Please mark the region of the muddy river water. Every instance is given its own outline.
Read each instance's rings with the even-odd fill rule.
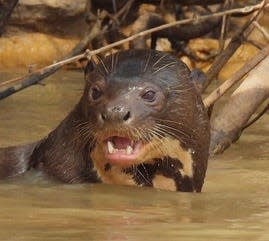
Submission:
[[[208,241],[237,240],[248,241],[255,240],[269,240],[269,114],[266,114],[262,119],[245,131],[240,140],[222,155],[217,156],[210,160],[206,180],[202,193],[178,193],[154,190],[149,188],[140,188],[97,184],[69,185],[45,181],[36,173],[30,173],[14,180],[0,181],[0,240],[102,240],[126,240],[130,241],[151,240],[171,241],[176,240],[189,241],[204,240]],[[0,102],[0,146],[14,145],[34,141],[44,136],[61,121],[72,108],[80,96],[83,88],[83,74],[78,72],[60,72],[44,81],[44,85],[37,85],[20,92]],[[12,75],[5,73],[0,73],[0,82],[7,79]]]

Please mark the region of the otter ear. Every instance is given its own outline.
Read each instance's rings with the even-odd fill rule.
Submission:
[[[190,76],[191,80],[193,83],[197,92],[201,95],[204,89],[204,85],[205,87],[207,77],[206,76],[204,72],[199,69],[194,68],[194,69],[191,70]]]
[[[84,69],[85,76],[86,75],[90,73],[95,69],[97,64],[95,62],[92,58],[91,60],[88,60],[86,65]]]
[[[91,73],[92,72],[96,69],[96,65],[97,65],[93,59],[89,60],[88,59],[86,66],[85,64],[84,71],[85,79],[86,81],[90,79],[89,76]]]
[[[106,66],[102,57],[98,55],[93,55],[90,60],[88,60],[87,64],[84,70],[86,80],[90,80],[89,75],[95,70],[101,75],[105,78],[108,73],[108,70]]]

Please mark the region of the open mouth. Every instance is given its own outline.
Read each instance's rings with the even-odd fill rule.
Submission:
[[[132,165],[136,159],[137,159],[143,148],[143,143],[140,141],[134,141],[127,137],[117,136],[113,136],[108,138],[104,141],[104,150],[106,159],[111,163],[114,164],[125,166]]]

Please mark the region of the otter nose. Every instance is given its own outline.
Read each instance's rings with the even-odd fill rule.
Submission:
[[[112,106],[114,107],[109,107],[102,113],[101,114],[101,119],[105,122],[109,121],[118,122],[127,122],[131,119],[131,115],[130,110],[123,106]]]

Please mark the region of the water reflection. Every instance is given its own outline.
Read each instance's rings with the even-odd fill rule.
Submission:
[[[0,182],[0,205],[1,209],[0,224],[0,240],[140,240],[263,240],[269,240],[269,196],[268,192],[269,174],[269,144],[268,140],[269,132],[269,114],[246,131],[238,143],[231,148],[223,155],[215,157],[210,162],[205,185],[202,194],[177,193],[154,190],[149,188],[141,188],[105,185],[66,185],[49,182],[37,173],[29,173],[14,180],[8,180]],[[80,96],[83,86],[82,74],[77,72],[63,72],[55,75],[45,82],[45,86],[37,85],[10,97],[0,102],[0,146],[23,143],[39,139],[57,125],[72,108]],[[2,74],[0,80],[6,77]]]

